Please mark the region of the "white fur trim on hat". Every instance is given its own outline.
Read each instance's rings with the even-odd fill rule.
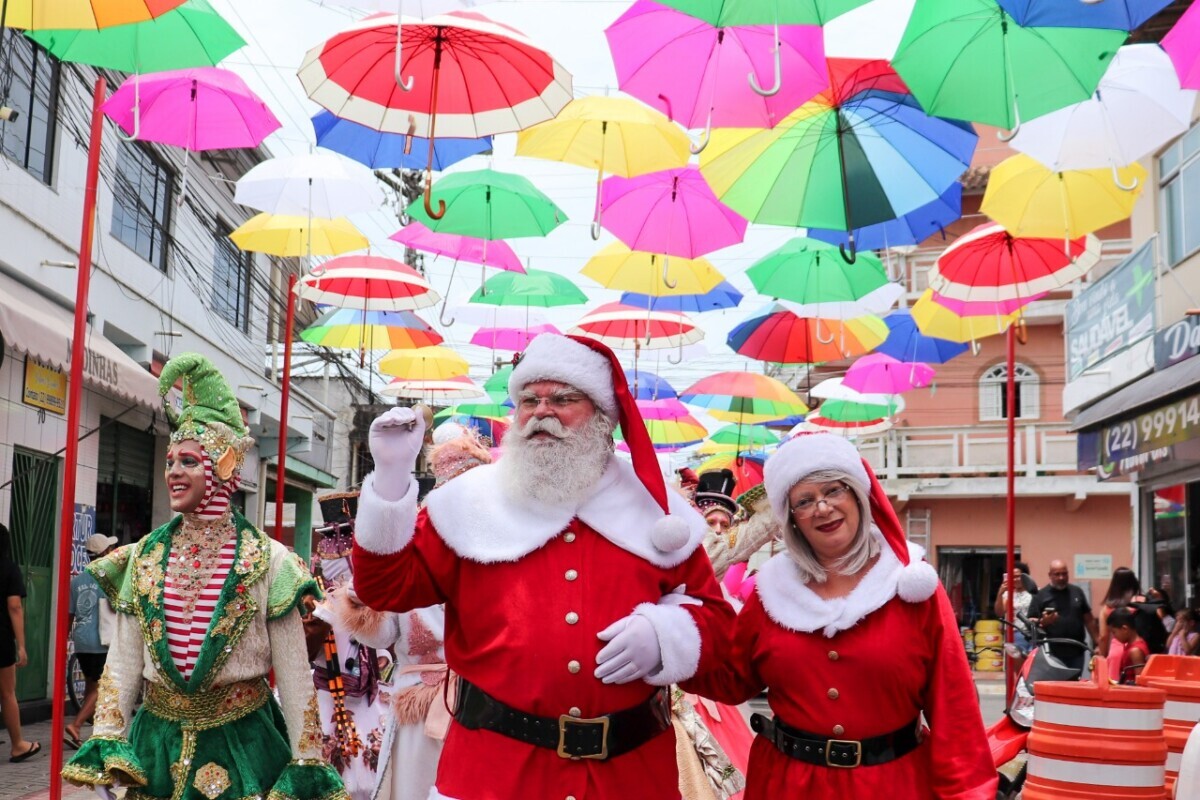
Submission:
[[[605,356],[580,343],[561,335],[541,334],[531,341],[511,375],[509,382],[509,394],[515,402],[520,392],[527,384],[542,380],[564,383],[585,393],[603,413],[614,421],[619,418],[610,363]]]
[[[834,470],[844,473],[859,484],[865,492],[870,490],[871,482],[861,457],[854,445],[842,437],[831,434],[815,433],[798,436],[782,445],[767,461],[764,468],[764,485],[773,510],[780,522],[786,525],[789,519],[788,507],[790,491],[794,485],[817,471]]]

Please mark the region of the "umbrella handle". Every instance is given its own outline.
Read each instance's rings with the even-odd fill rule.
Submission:
[[[590,226],[590,234],[592,239],[598,241],[601,231],[601,224],[599,220],[594,220]]]
[[[135,95],[133,122],[134,126],[132,135],[127,137],[123,134],[118,124],[116,134],[121,141],[132,142],[138,140],[140,133],[140,73],[135,73],[134,77]]]
[[[394,78],[398,87],[407,93],[412,90],[414,83],[414,78],[411,76],[405,80],[402,76],[402,27],[401,23],[402,5],[403,0],[397,0],[397,11],[396,44],[394,68]]]
[[[665,286],[670,289],[675,289],[679,285],[677,280],[673,282],[669,279],[669,256],[664,254],[663,261],[663,268],[662,279]]]
[[[443,326],[448,327],[452,326],[455,320],[452,316],[451,320],[446,320],[444,315],[447,309],[448,299],[451,286],[458,262],[456,260],[452,265],[451,273],[447,285],[441,309],[439,311],[439,321]]]
[[[857,254],[856,244],[854,240],[853,232],[851,231],[848,236],[849,250],[848,253],[844,244],[839,243],[839,251],[842,258],[847,264],[853,264],[856,262]]]
[[[782,82],[781,57],[781,47],[779,36],[778,21],[774,27],[775,42],[773,50],[774,82],[770,88],[764,89],[759,85],[756,74],[753,70],[747,75],[750,86],[755,93],[763,97],[770,97],[775,95],[780,91]]]
[[[309,273],[310,277],[319,278],[324,276],[326,272],[325,262],[322,262],[310,268]]]
[[[708,145],[711,137],[712,127],[712,110],[710,108],[704,133],[699,141],[695,143],[689,143],[689,151],[694,155],[700,154]]]
[[[1104,0],[1080,0],[1081,3],[1089,5],[1093,5],[1103,1]]]
[[[1002,142],[1008,142],[1018,135],[1022,125],[1022,121],[1020,115],[1019,105],[1014,102],[1014,109],[1015,125],[1009,132],[997,131],[997,138]],[[1081,0],[1082,3],[1088,0]]]
[[[1131,183],[1127,185],[1121,182],[1118,167],[1114,164],[1112,167],[1113,180],[1115,185],[1120,189],[1124,191],[1132,191],[1138,187],[1140,180],[1138,177],[1134,176]],[[1081,2],[1089,2],[1089,0],[1081,0]]]
[[[823,339],[821,335],[821,319],[818,317],[815,318],[815,332],[814,330],[815,337],[820,344],[829,344],[833,343],[836,337],[834,335],[832,331],[830,331],[830,335],[828,339]]]
[[[681,337],[679,343],[679,355],[677,360],[668,355],[667,358],[668,363],[675,365],[682,363],[683,357],[683,342]]]
[[[438,208],[435,213],[431,203],[431,198],[432,180],[428,180],[425,189],[423,198],[425,210],[428,216],[435,220],[443,218],[446,212],[446,204],[444,200],[438,199]]]

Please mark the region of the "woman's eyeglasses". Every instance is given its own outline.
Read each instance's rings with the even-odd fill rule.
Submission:
[[[846,500],[849,495],[849,487],[840,483],[814,497],[804,497],[790,507],[791,512],[796,518],[805,519],[812,517],[816,512],[819,504],[824,503],[830,506],[834,506]]]

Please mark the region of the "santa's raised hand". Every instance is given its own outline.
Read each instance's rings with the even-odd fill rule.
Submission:
[[[373,484],[375,492],[384,500],[395,501],[405,496],[410,486],[416,461],[424,442],[425,422],[414,408],[396,407],[382,414],[372,422],[369,434],[369,446],[375,465]]]

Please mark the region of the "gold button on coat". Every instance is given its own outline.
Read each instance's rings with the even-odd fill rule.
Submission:
[[[566,571],[564,576],[567,581],[575,581],[578,577],[578,573],[575,569],[570,569]]]
[[[572,706],[568,711],[568,715],[576,718],[581,717],[582,712],[580,708]]]
[[[576,534],[572,532],[567,532],[563,538],[565,542],[570,543],[574,542],[576,538]]]
[[[568,612],[565,617],[565,621],[569,624],[574,625],[579,621],[579,615],[575,612]]]
[[[843,726],[839,724],[833,727],[832,732],[834,736],[840,736],[844,734],[845,730]]]
[[[574,674],[579,673],[581,669],[581,665],[579,661],[575,660],[572,660],[568,662],[567,668],[570,673]]]
[[[827,695],[829,699],[834,700],[838,699],[839,693],[836,688],[832,688],[828,690]]]
[[[837,651],[832,650],[828,652],[828,656],[829,660],[833,661],[837,661],[840,657]]]

